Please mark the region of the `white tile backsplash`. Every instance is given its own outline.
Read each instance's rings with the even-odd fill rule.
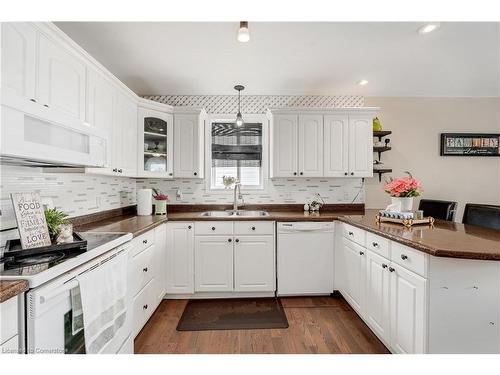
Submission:
[[[253,204],[262,204],[305,203],[317,193],[321,195],[326,203],[364,203],[364,184],[361,178],[334,178],[330,179],[318,178],[308,178],[306,179],[283,179],[269,180],[265,190],[242,190],[245,202]],[[170,203],[195,204],[229,204],[233,202],[233,190],[211,192],[206,190],[206,183],[202,180],[182,179],[172,180],[142,179],[137,181],[137,188],[157,188],[169,196]],[[182,199],[176,199],[176,193],[178,189],[182,192]]]

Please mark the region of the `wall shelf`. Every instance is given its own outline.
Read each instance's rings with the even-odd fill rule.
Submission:
[[[379,182],[381,182],[381,180],[382,174],[391,173],[392,173],[392,169],[385,169],[379,168],[381,169],[376,168],[378,169],[374,169],[373,171],[374,175],[375,173],[378,174],[379,178]]]
[[[381,141],[382,137],[384,137],[388,135],[392,134],[392,131],[387,130],[385,131],[381,130],[383,131],[373,131],[373,136],[376,137]]]
[[[378,159],[379,161],[381,157],[381,153],[391,150],[391,147],[385,146],[374,146],[373,149],[373,151],[378,153]]]

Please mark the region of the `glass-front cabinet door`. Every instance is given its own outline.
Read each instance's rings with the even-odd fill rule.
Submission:
[[[171,114],[143,108],[139,108],[139,154],[138,167],[139,176],[146,177],[173,178],[173,118]]]

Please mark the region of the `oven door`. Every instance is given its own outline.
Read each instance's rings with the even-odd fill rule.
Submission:
[[[78,283],[70,281],[65,283],[55,281],[39,288],[34,289],[28,292],[26,304],[27,314],[27,353],[32,354],[42,353],[53,354],[70,354],[85,353],[85,342],[83,328],[79,332],[73,333],[72,324],[72,317],[71,288],[78,288]]]

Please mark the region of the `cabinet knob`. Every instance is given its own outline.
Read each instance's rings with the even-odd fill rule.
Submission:
[[[194,176],[197,176],[197,172],[194,172]]]
[[[354,172],[349,173],[352,175],[354,175]]]
[[[216,228],[215,227],[211,227],[211,230],[214,231],[215,231]]]
[[[363,251],[359,251],[359,255],[364,255],[364,252]]]
[[[396,271],[395,270],[393,267],[389,267],[389,271],[392,272]]]
[[[303,175],[303,172],[300,172],[300,175]]]
[[[122,173],[122,169],[118,169],[118,173]]]
[[[29,100],[35,103],[37,102],[36,99],[32,98]]]
[[[143,309],[146,310],[148,309],[148,304],[144,304],[146,305],[143,305]]]
[[[253,230],[254,232],[256,229],[254,226],[250,228]]]
[[[408,256],[404,254],[401,254],[401,259],[404,260],[408,259]]]
[[[348,234],[349,236],[353,236],[354,235],[353,232],[349,231]]]
[[[239,241],[239,239],[234,239],[236,240],[234,241],[238,243]]]
[[[189,224],[188,229],[191,229],[193,227],[190,225]]]
[[[173,173],[169,173],[169,176],[173,176]]]
[[[115,168],[111,171],[116,172],[117,172],[117,168]]]
[[[230,238],[229,237],[228,242],[232,242],[232,239]]]
[[[297,172],[293,172],[293,175],[296,176],[297,174]]]
[[[148,267],[144,267],[146,268],[143,268],[143,272],[148,272]]]
[[[148,242],[147,238],[146,240],[145,238],[142,242],[144,243],[142,244],[147,244]]]
[[[379,246],[377,242],[372,242],[373,247],[378,247]]]
[[[49,108],[49,105],[45,104],[43,104],[44,107]]]
[[[346,176],[349,174],[346,172],[343,174]]]
[[[382,264],[382,268],[384,269],[388,267],[388,265],[386,264]]]

